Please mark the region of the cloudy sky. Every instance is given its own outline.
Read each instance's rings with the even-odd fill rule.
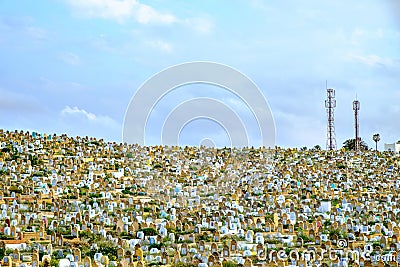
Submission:
[[[228,65],[242,72],[256,83],[269,103],[276,124],[276,145],[288,147],[326,145],[325,81],[336,90],[337,107],[335,113],[337,142],[340,148],[344,140],[354,137],[352,102],[356,96],[361,103],[360,118],[360,132],[363,139],[371,146],[373,133],[381,133],[381,145],[400,140],[400,1],[396,0],[329,0],[325,1],[209,0],[202,1],[170,0],[44,0],[38,1],[21,0],[0,2],[0,127],[9,130],[26,130],[47,133],[92,136],[120,142],[125,113],[133,95],[144,82],[158,72],[173,65],[194,61],[210,61]],[[228,91],[209,85],[188,85],[177,89],[162,98],[149,116],[146,132],[148,144],[156,143],[160,135],[162,120],[180,103],[198,97],[210,97],[226,104],[242,119],[253,138],[250,143],[257,145],[257,126],[248,107],[236,96]],[[211,119],[194,120],[186,124],[179,137],[181,144],[197,144],[202,140],[211,140],[218,145],[228,144],[229,133]]]

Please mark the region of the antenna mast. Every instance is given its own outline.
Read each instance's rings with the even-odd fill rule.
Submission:
[[[360,109],[360,103],[357,99],[357,96],[355,101],[353,101],[353,107],[355,119],[355,150],[358,151],[360,150],[360,140],[361,142],[359,135],[359,116],[358,112]]]
[[[327,112],[328,123],[327,128],[327,138],[326,149],[329,150],[336,150],[336,138],[335,134],[334,117],[334,109],[336,106],[335,94],[335,90],[333,89],[328,89],[327,86],[327,82],[326,80],[327,100],[325,100],[325,105]]]

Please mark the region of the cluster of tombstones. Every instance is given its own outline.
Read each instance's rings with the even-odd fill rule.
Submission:
[[[400,252],[399,157],[395,155],[369,151],[361,154],[343,150],[335,151],[303,150],[278,148],[228,148],[141,146],[115,143],[88,137],[69,137],[65,135],[48,135],[25,132],[0,131],[0,202],[1,264],[7,266],[139,266],[150,265],[219,266],[398,266]]]

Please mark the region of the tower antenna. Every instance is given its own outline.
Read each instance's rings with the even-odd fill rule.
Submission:
[[[325,100],[325,105],[327,112],[327,117],[328,121],[327,128],[327,138],[326,149],[329,150],[336,150],[336,138],[335,134],[334,117],[334,109],[336,106],[335,94],[335,90],[327,87],[327,82],[326,80],[327,100]]]
[[[353,106],[355,121],[354,120],[355,126],[355,150],[358,151],[360,150],[360,142],[361,140],[359,136],[359,116],[358,112],[360,109],[360,103],[357,99],[357,95],[356,94],[356,99],[357,100],[353,101]]]

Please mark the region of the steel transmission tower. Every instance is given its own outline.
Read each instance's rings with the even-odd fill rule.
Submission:
[[[336,150],[336,139],[335,135],[334,116],[334,109],[336,106],[335,94],[335,90],[333,89],[328,89],[327,87],[327,100],[325,100],[325,105],[327,112],[328,121],[327,130],[327,138],[326,149],[329,150]]]
[[[360,145],[359,128],[359,121],[358,112],[360,109],[360,103],[358,100],[354,100],[356,101],[353,101],[353,107],[355,119],[355,150],[358,151],[360,150]]]

